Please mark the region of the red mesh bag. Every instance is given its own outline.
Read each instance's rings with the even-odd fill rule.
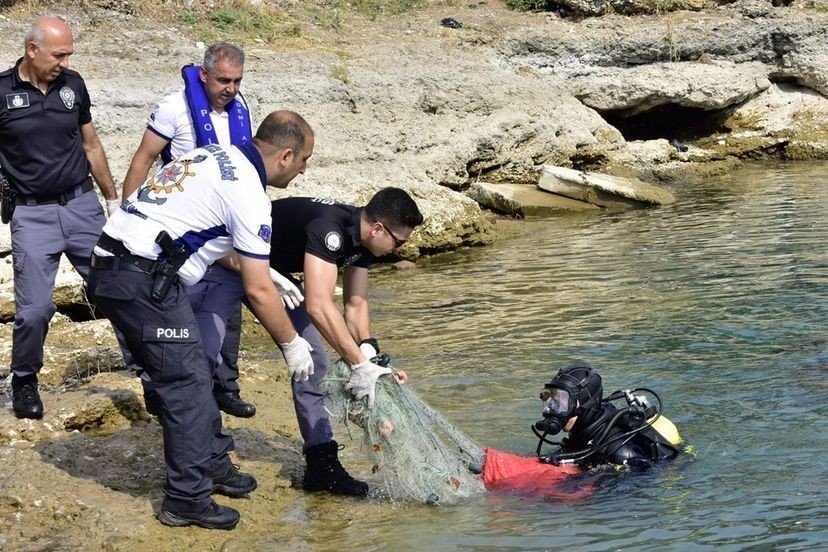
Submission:
[[[485,486],[488,490],[512,493],[529,497],[540,497],[567,500],[577,500],[592,494],[592,485],[572,476],[583,472],[580,468],[573,466],[558,466],[540,462],[537,457],[525,457],[491,448],[487,448],[483,474]]]

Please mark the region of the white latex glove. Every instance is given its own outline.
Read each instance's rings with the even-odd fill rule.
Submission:
[[[363,354],[369,360],[377,356],[379,354],[370,343],[363,343],[358,347]]]
[[[310,353],[313,349],[309,343],[298,335],[289,343],[285,344],[279,344],[288,367],[288,375],[295,381],[306,381],[314,372],[313,362]]]
[[[121,204],[121,199],[116,199],[114,200],[106,200],[106,208],[108,216],[112,216],[112,214],[118,210]]]
[[[349,391],[354,395],[356,399],[360,399],[366,396],[368,397],[368,408],[373,409],[375,401],[375,388],[377,380],[380,376],[393,373],[390,368],[382,367],[367,360],[359,364],[352,366],[351,376],[344,389]]]
[[[270,276],[279,291],[282,301],[286,308],[294,309],[300,305],[304,299],[304,297],[299,288],[289,279],[282,275],[277,271],[270,267]]]

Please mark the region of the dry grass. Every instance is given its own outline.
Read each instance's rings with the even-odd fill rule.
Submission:
[[[134,17],[150,19],[159,25],[177,28],[191,38],[209,43],[218,40],[228,40],[244,45],[252,43],[267,44],[305,38],[318,30],[338,32],[357,22],[372,21],[377,18],[404,14],[434,5],[446,6],[454,2],[427,0],[283,0],[278,2],[259,0],[71,0],[58,1],[37,0],[0,0],[0,13],[14,19],[32,19],[39,14],[76,12],[80,9],[95,26],[117,18]]]

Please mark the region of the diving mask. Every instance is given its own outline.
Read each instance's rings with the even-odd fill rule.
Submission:
[[[542,414],[545,418],[551,415],[558,416],[568,416],[574,409],[575,400],[567,390],[558,388],[546,388],[538,395],[543,402]]]
[[[538,395],[543,402],[542,414],[544,418],[535,423],[535,427],[540,430],[552,435],[559,433],[573,414],[577,404],[577,399],[569,391],[559,388],[546,388]]]

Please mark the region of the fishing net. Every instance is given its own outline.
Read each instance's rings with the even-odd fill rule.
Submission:
[[[383,491],[394,499],[419,501],[430,504],[453,504],[461,499],[486,491],[482,478],[472,472],[479,472],[483,461],[484,449],[452,425],[438,412],[426,404],[407,386],[402,386],[390,378],[382,377],[377,381],[374,410],[367,409],[367,397],[357,401],[344,387],[350,378],[351,367],[341,359],[330,367],[320,386],[327,392],[326,407],[332,418],[340,420],[354,437],[351,427],[358,426],[363,432],[365,448],[373,464],[373,472],[381,479]]]

